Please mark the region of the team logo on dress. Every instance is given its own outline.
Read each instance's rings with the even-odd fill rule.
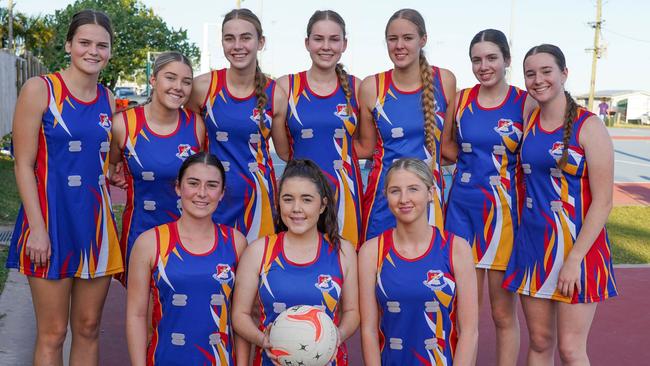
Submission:
[[[439,270],[429,270],[427,273],[426,279],[423,284],[432,290],[439,290],[445,287],[448,284],[444,280],[444,273]]]
[[[197,152],[195,148],[188,144],[179,144],[177,150],[176,156],[183,161],[192,155],[193,155]]]
[[[499,135],[503,136],[507,136],[511,135],[514,131],[514,124],[512,120],[508,119],[500,119],[497,124],[497,125],[494,129]]]
[[[557,142],[553,143],[552,147],[549,151],[549,154],[556,160],[557,160],[561,159],[562,153],[564,149],[564,143],[560,141],[555,141]]]
[[[338,117],[343,119],[348,118],[350,117],[348,113],[348,105],[346,104],[339,104],[336,106],[336,110],[335,115]]]
[[[233,278],[233,273],[229,264],[221,264],[221,263],[216,265],[216,273],[212,274],[212,277],[216,280],[221,283],[225,283],[230,282]]]
[[[99,116],[99,124],[104,130],[108,131],[110,130],[112,125],[110,117],[106,114],[104,113],[100,113]]]
[[[253,113],[250,117],[251,120],[257,124],[261,123],[260,122],[260,112],[259,108],[255,108],[254,110],[253,108]],[[269,112],[265,109],[263,110],[264,114],[264,119],[263,123],[267,124],[266,123],[271,120],[272,117]]]
[[[329,275],[324,274],[320,274],[318,277],[317,282],[315,285],[318,289],[324,292],[328,292],[332,289],[334,288],[334,283],[331,276]]]

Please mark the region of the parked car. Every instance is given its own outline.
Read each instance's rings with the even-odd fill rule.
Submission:
[[[146,91],[138,95],[134,87],[116,87],[114,91],[116,102],[116,108],[118,112],[134,106],[140,104],[144,103],[148,99],[148,95]]]

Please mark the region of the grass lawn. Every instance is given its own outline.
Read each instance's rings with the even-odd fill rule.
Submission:
[[[612,245],[613,257],[615,263],[637,264],[644,263],[650,263],[650,227],[648,224],[650,221],[650,207],[636,206],[631,206],[627,207],[615,207],[610,214],[607,225],[610,240]]]

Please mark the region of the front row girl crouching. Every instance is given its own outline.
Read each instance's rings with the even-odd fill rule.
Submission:
[[[238,364],[246,365],[248,356],[248,345],[237,349],[242,351],[235,355],[234,348],[235,338],[231,328],[229,314],[238,256],[246,246],[246,239],[241,233],[227,226],[213,223],[212,216],[224,194],[225,186],[224,167],[214,155],[202,152],[188,157],[181,166],[176,183],[176,191],[181,200],[182,214],[177,221],[161,225],[147,231],[140,235],[133,246],[129,266],[127,298],[127,338],[130,357],[133,366],[176,364],[196,365],[201,364],[212,364],[233,365],[237,355]],[[152,338],[147,346],[147,310],[150,297],[153,301]]]
[[[263,350],[271,347],[266,331],[282,310],[295,305],[309,305],[322,307],[338,326],[340,347],[331,365],[348,365],[347,352],[343,342],[353,334],[359,324],[356,252],[352,244],[339,238],[334,198],[331,187],[318,166],[310,160],[292,160],[287,165],[279,184],[277,227],[279,234],[261,238],[251,244],[243,255],[237,274],[237,286],[232,317],[236,332],[258,347],[253,365],[270,365],[278,363]],[[259,299],[260,309],[259,324],[255,324],[250,310]]]
[[[395,161],[387,172],[384,189],[388,205],[396,220],[396,227],[387,230],[378,236],[364,243],[359,253],[359,286],[361,317],[361,330],[364,361],[366,365],[412,365],[421,364],[444,365],[473,365],[477,348],[478,328],[478,311],[476,279],[471,248],[467,241],[429,225],[427,217],[428,205],[433,200],[434,182],[431,170],[422,160],[407,158]]]

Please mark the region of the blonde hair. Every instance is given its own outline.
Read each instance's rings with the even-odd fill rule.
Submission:
[[[393,173],[400,170],[406,170],[416,175],[425,185],[429,189],[434,186],[434,178],[430,169],[424,161],[416,158],[402,158],[394,161],[391,165],[388,170],[384,180],[384,185],[383,189],[385,193],[388,187],[389,182]]]

